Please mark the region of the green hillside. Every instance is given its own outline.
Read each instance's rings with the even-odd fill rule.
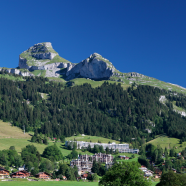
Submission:
[[[160,136],[148,142],[147,144],[151,143],[152,144],[155,146],[156,146],[160,145],[164,150],[166,146],[167,149],[171,149],[175,147],[175,148],[177,152],[181,152],[184,148],[185,150],[186,144],[186,142],[184,142],[181,144],[180,145],[180,140],[176,138],[173,138],[163,135],[161,136]]]

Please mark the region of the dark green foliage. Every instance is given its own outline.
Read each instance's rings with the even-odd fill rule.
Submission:
[[[40,164],[40,167],[39,168],[41,172],[48,172],[54,170],[54,163],[47,159],[43,159]]]
[[[0,164],[4,166],[14,166],[18,167],[23,165],[23,162],[21,156],[20,157],[15,149],[15,147],[11,146],[9,150],[4,150],[0,151]]]
[[[46,147],[44,151],[43,152],[43,157],[50,159],[52,161],[57,161],[62,160],[63,157],[61,152],[55,144],[52,146],[50,146]]]
[[[100,186],[109,186],[107,185],[114,186],[124,186],[122,185],[131,186],[150,186],[151,184],[148,180],[144,179],[142,171],[139,168],[140,165],[138,163],[134,162],[124,162],[122,163],[117,163],[112,166],[101,179],[99,183]]]
[[[163,174],[161,177],[160,182],[156,185],[159,186],[185,186],[186,184],[186,175],[184,174],[176,174],[172,171],[170,171],[168,172]]]
[[[105,165],[102,165],[101,162],[99,162],[93,161],[93,165],[91,170],[93,173],[97,173],[100,177],[101,176],[105,175],[106,170],[105,169]]]
[[[88,83],[80,86],[68,87],[58,83],[50,82],[49,83],[47,78],[37,77],[25,77],[26,81],[16,82],[6,79],[0,77],[0,119],[11,122],[12,124],[21,128],[24,126],[26,131],[35,130],[44,134],[49,137],[61,138],[59,139],[64,142],[64,136],[71,136],[78,133],[83,134],[107,137],[125,142],[132,142],[132,145],[137,148],[144,142],[139,140],[143,137],[148,141],[154,138],[155,135],[165,133],[169,136],[185,140],[186,132],[186,117],[181,117],[181,115],[173,111],[171,101],[177,99],[177,104],[181,104],[182,101],[186,100],[185,96],[180,94],[177,98],[170,93],[170,92],[149,86],[138,85],[136,89],[135,85],[124,91],[120,84],[110,84],[107,82],[103,83],[100,87],[93,88]],[[160,95],[166,95],[169,100],[166,106],[159,102]],[[32,139],[32,141],[42,143],[42,139],[37,134]],[[49,95],[49,99],[47,100],[42,99],[40,93],[45,93]],[[151,129],[152,133],[149,135],[145,129]],[[149,121],[155,122],[155,127],[152,126]],[[135,140],[130,140],[135,137]],[[183,103],[182,107],[185,107]]]
[[[24,160],[25,165],[29,172],[30,170],[31,172],[31,168],[33,167],[37,169],[38,169],[39,162],[41,161],[40,153],[38,152],[36,147],[33,145],[27,145],[26,147],[22,149],[21,155],[23,162]]]
[[[75,175],[75,171],[72,167],[68,167],[66,170],[65,175],[67,178],[67,180],[70,180],[75,181],[76,179]]]
[[[65,141],[65,136],[63,135],[59,137],[61,138],[60,139],[63,144]]]
[[[59,167],[59,171],[58,169],[57,175],[65,175],[66,170],[68,169],[68,165],[66,164],[60,164]]]
[[[138,161],[140,164],[145,166],[149,169],[150,169],[150,165],[148,160],[147,160],[145,156],[140,156],[138,159]]]
[[[35,175],[39,173],[39,169],[37,168],[35,168],[31,170],[31,175],[35,176]]]

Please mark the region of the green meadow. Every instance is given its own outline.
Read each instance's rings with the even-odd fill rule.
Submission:
[[[7,181],[5,182],[1,181],[0,184],[2,186],[62,186],[60,185],[69,186],[98,186],[98,182],[85,182],[69,181]]]
[[[150,143],[156,146],[159,145],[163,148],[167,147],[167,149],[170,149],[175,147],[176,151],[179,152],[186,148],[186,142],[184,142],[181,144],[179,144],[179,139],[175,138],[171,138],[167,136],[161,135],[163,136],[159,136],[155,139],[148,142],[147,144]]]
[[[98,186],[98,182],[85,182],[69,181],[36,181],[32,182],[26,181],[7,181],[5,182],[1,181],[0,185],[5,186],[62,186],[60,185],[69,186]],[[158,182],[152,182],[151,186],[155,186]]]

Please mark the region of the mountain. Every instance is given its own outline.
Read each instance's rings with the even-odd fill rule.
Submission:
[[[67,75],[67,80],[77,78],[75,77],[80,77],[93,79],[97,80],[104,79],[108,79],[113,75],[116,70],[116,69],[110,61],[104,58],[99,54],[97,53],[93,53],[87,58],[76,65],[72,68],[67,70],[66,77]]]
[[[73,85],[79,85],[87,82],[94,86],[99,86],[103,83],[102,80],[108,80],[111,82],[116,82],[121,83],[123,88],[126,88],[132,84],[135,83],[139,85],[148,85],[173,91],[186,94],[186,89],[177,85],[172,84],[161,81],[154,78],[143,75],[136,72],[123,73],[117,70],[109,60],[103,57],[99,53],[94,53],[84,60],[78,63],[73,63],[59,56],[59,55],[53,48],[51,42],[46,42],[40,43],[34,45],[19,55],[19,64],[18,68],[0,68],[0,71],[4,71],[9,73],[16,74],[22,76],[37,76],[48,77],[50,80],[67,83]]]
[[[45,76],[48,77],[59,77],[61,68],[66,68],[72,66],[73,66],[72,63],[65,59],[59,56],[59,54],[52,48],[52,44],[49,42],[45,42],[43,43],[38,43],[31,47],[27,50],[20,54],[19,59],[19,68],[22,69],[27,69],[32,72],[36,70],[42,70],[46,72]]]
[[[62,136],[60,135],[70,136],[76,133],[83,133],[91,135],[99,135],[115,139],[129,142],[133,138],[140,138],[145,137],[151,139],[156,135],[165,133],[169,136],[173,136],[185,140],[186,122],[186,89],[182,87],[161,81],[135,72],[125,73],[118,71],[110,61],[97,53],[94,53],[84,60],[76,64],[69,61],[61,57],[52,47],[52,43],[47,42],[36,44],[19,55],[19,67],[15,69],[0,68],[0,108],[0,120],[9,121],[14,125],[20,127],[24,125],[27,131],[33,131],[36,129],[48,136]],[[57,81],[62,83],[56,83],[52,81]]]
[[[108,60],[104,58],[99,54],[95,53],[91,55],[86,59],[79,63],[77,65],[70,62],[59,56],[59,54],[52,48],[52,44],[50,42],[46,42],[44,43],[40,43],[36,44],[25,51],[19,56],[19,68],[22,69],[27,69],[32,72],[32,71],[37,70],[45,70],[46,72],[46,77],[59,77],[61,73],[62,74],[65,75],[67,80],[73,79],[77,77],[80,77],[94,79],[98,80],[99,79],[109,79],[113,74],[116,70],[112,63]],[[62,71],[60,69],[66,69]]]

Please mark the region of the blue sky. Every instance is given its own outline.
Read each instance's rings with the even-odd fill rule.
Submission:
[[[74,63],[77,63],[86,58],[91,54],[95,52],[99,53],[104,57],[110,60],[116,68],[122,72],[136,72],[159,79],[160,80],[180,85],[186,87],[185,75],[186,63],[186,1],[182,0],[177,1],[169,0],[88,0],[34,0],[30,1],[20,0],[8,0],[0,2],[0,54],[1,52],[0,67],[6,67],[13,68],[18,66],[19,54],[33,45],[40,42],[51,42],[55,50],[63,57]]]

